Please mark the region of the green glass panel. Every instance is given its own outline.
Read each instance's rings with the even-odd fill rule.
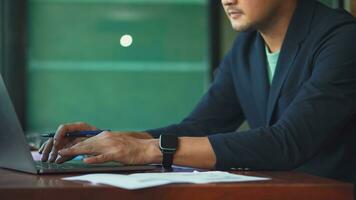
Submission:
[[[207,39],[208,24],[207,19],[205,5],[193,4],[137,4],[105,2],[89,3],[63,3],[59,2],[49,3],[44,3],[36,1],[30,4],[30,31],[29,33],[31,46],[30,51],[30,58],[34,60],[83,60],[87,61],[91,60],[96,61],[128,61],[132,60],[139,61],[199,61],[206,59],[208,46]],[[121,36],[126,34],[132,35],[133,43],[129,48],[122,47],[120,43]]]
[[[320,2],[328,6],[333,8],[337,8],[338,4],[337,0],[319,0]]]
[[[30,126],[30,130],[50,130],[57,127],[61,123],[77,121],[85,121],[96,125],[101,128],[120,129],[142,129],[156,127],[179,121],[183,117],[191,110],[200,97],[204,87],[205,78],[200,71],[192,72],[159,72],[155,71],[147,72],[100,71],[46,70],[34,71],[28,74],[29,79],[32,80],[29,89],[33,93],[29,96],[28,103],[28,112],[30,115],[28,122]]]
[[[27,78],[28,85],[27,100],[27,132],[52,130],[62,123],[77,121],[84,121],[105,129],[122,130],[132,130],[153,128],[177,122],[189,113],[207,88],[209,75],[208,52],[208,32],[207,1],[198,0],[192,1],[174,1],[154,0],[148,1],[106,0],[102,1],[66,0],[31,0],[29,4],[29,38]],[[120,37],[125,34],[130,34],[133,38],[133,44],[127,48],[120,46]]]

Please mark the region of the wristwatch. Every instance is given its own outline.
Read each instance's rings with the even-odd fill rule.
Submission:
[[[161,134],[159,138],[159,146],[162,153],[163,154],[162,165],[164,168],[165,169],[171,169],[171,165],[172,167],[174,153],[176,152],[178,145],[178,138],[176,135],[170,134]]]

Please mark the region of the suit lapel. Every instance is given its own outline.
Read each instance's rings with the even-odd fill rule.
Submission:
[[[258,110],[260,114],[261,121],[264,125],[266,123],[265,118],[266,109],[269,90],[269,85],[267,73],[267,66],[265,48],[265,44],[263,39],[260,35],[258,33],[254,44],[254,48],[253,55],[252,53],[250,58],[251,68],[251,73],[252,89],[254,97]]]
[[[267,117],[267,124],[270,124],[273,112],[280,93],[285,80],[299,50],[299,46],[295,45],[286,46],[283,52],[282,50],[278,62],[274,78],[271,86],[270,93],[268,98]]]
[[[266,119],[267,125],[271,125],[274,110],[284,83],[292,66],[301,46],[301,44],[305,39],[309,32],[312,19],[314,11],[314,7],[313,1],[307,0],[299,0],[297,7],[293,16],[286,35],[280,52],[281,52],[277,65],[276,70],[270,90],[268,98],[268,102],[266,115]]]

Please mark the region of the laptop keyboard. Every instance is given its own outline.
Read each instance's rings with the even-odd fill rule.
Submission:
[[[61,170],[80,169],[80,168],[84,169],[97,168],[101,168],[114,167],[123,166],[123,164],[115,162],[116,163],[97,164],[86,164],[81,161],[73,162],[66,162],[61,164],[46,162],[36,161],[36,168],[39,169]]]
[[[68,163],[59,164],[55,163],[43,162],[39,161],[37,162],[36,163],[36,168],[39,169],[72,169],[80,167],[83,167],[83,165],[80,166]]]
[[[99,172],[111,172],[122,171],[120,172],[129,171],[136,171],[149,170],[153,170],[157,168],[157,165],[143,165],[131,166],[116,162],[110,162],[98,164],[87,164],[82,161],[69,161],[65,163],[60,164],[44,162],[39,161],[35,161],[35,164],[37,169],[37,173],[41,174],[45,174],[68,173],[76,173]]]

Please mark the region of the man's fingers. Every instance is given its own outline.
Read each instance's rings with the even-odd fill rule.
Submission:
[[[84,159],[83,161],[88,164],[94,164],[101,163],[105,162],[110,161],[110,156],[109,156],[106,154],[102,154],[100,155],[89,157]]]
[[[85,141],[83,141],[69,148],[63,149],[59,151],[59,154],[64,157],[80,155],[89,155],[93,153],[92,149],[90,144],[85,144]]]
[[[66,133],[78,131],[91,130],[97,130],[96,128],[85,123],[81,122],[77,122],[75,123],[67,124],[63,124],[58,127],[55,134],[54,139],[54,149],[61,149],[64,137],[65,137]]]
[[[42,153],[44,148],[48,142],[47,140],[46,142],[44,142],[41,146],[38,151],[41,155]]]
[[[56,159],[58,155],[58,153],[57,149],[53,146],[53,147],[49,155],[49,162],[54,162]]]
[[[48,160],[48,156],[50,152],[52,149],[53,144],[53,140],[52,138],[48,140],[42,152],[42,156],[41,160],[43,161],[47,161]]]
[[[65,136],[65,135],[69,130],[70,125],[60,125],[57,129],[55,135],[53,139],[54,139],[54,143],[53,145],[55,149],[59,149],[60,147],[61,140],[63,140]]]
[[[55,163],[60,164],[73,159],[75,156],[64,156],[58,155],[57,160],[56,158]]]

